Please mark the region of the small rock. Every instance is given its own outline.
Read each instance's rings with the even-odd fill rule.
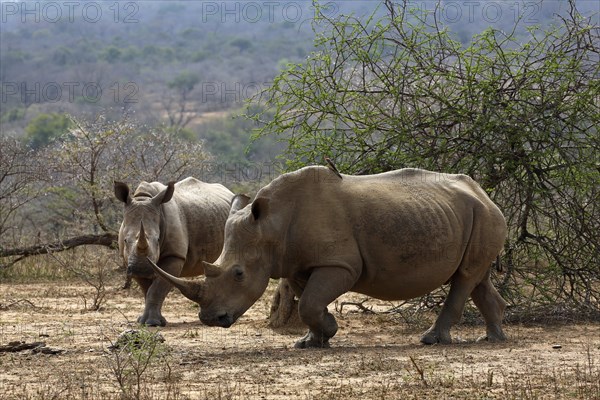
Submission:
[[[44,346],[40,346],[33,349],[32,348],[32,353],[38,354],[38,353],[50,355],[57,355],[62,353],[66,350],[58,348],[52,348]]]
[[[561,349],[562,347],[563,346],[559,344],[556,344],[552,345],[552,348],[555,349]]]

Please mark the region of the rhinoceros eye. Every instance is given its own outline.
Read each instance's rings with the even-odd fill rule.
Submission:
[[[242,267],[238,265],[237,265],[232,268],[232,270],[233,276],[235,281],[240,282],[244,279],[244,271]]]

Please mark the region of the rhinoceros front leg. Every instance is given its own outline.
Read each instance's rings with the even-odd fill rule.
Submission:
[[[143,313],[138,319],[138,323],[150,326],[165,326],[167,322],[162,315],[161,311],[163,303],[172,286],[163,279],[156,277],[151,280],[145,291],[144,286],[140,285],[144,291],[145,299],[145,305]],[[164,270],[175,276],[179,276],[183,267],[184,261],[183,259],[172,257],[159,260],[158,265]]]
[[[295,344],[295,348],[302,348],[319,347],[317,348],[329,347],[329,339],[336,334],[338,327],[335,319],[332,314],[327,311],[327,306],[338,297],[352,288],[354,280],[346,268],[330,267],[318,267],[313,270],[299,299],[299,312],[300,318],[309,328],[309,332]]]

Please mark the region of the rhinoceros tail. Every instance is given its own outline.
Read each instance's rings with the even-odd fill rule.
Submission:
[[[498,272],[504,272],[504,269],[502,264],[501,261],[500,255],[497,255],[496,260],[494,264],[495,264],[496,270]]]

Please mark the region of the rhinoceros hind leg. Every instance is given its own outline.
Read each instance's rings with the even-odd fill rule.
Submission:
[[[436,344],[434,343],[448,344],[452,343],[450,331],[452,326],[459,322],[462,315],[465,303],[475,284],[463,276],[459,272],[452,277],[451,282],[450,290],[439,315],[435,322],[421,337],[421,342],[425,344]]]
[[[486,335],[478,338],[478,341],[500,342],[507,340],[501,325],[504,314],[506,303],[492,284],[489,275],[476,287],[471,294],[472,299],[484,318],[486,325]]]
[[[452,339],[449,330],[442,332],[437,331],[434,325],[423,334],[420,339],[421,343],[429,345],[441,343],[439,344],[448,344],[452,343]]]
[[[502,334],[492,335],[487,334],[482,336],[481,336],[476,339],[476,342],[485,342],[496,343],[506,341],[506,337],[503,332],[499,332]]]

